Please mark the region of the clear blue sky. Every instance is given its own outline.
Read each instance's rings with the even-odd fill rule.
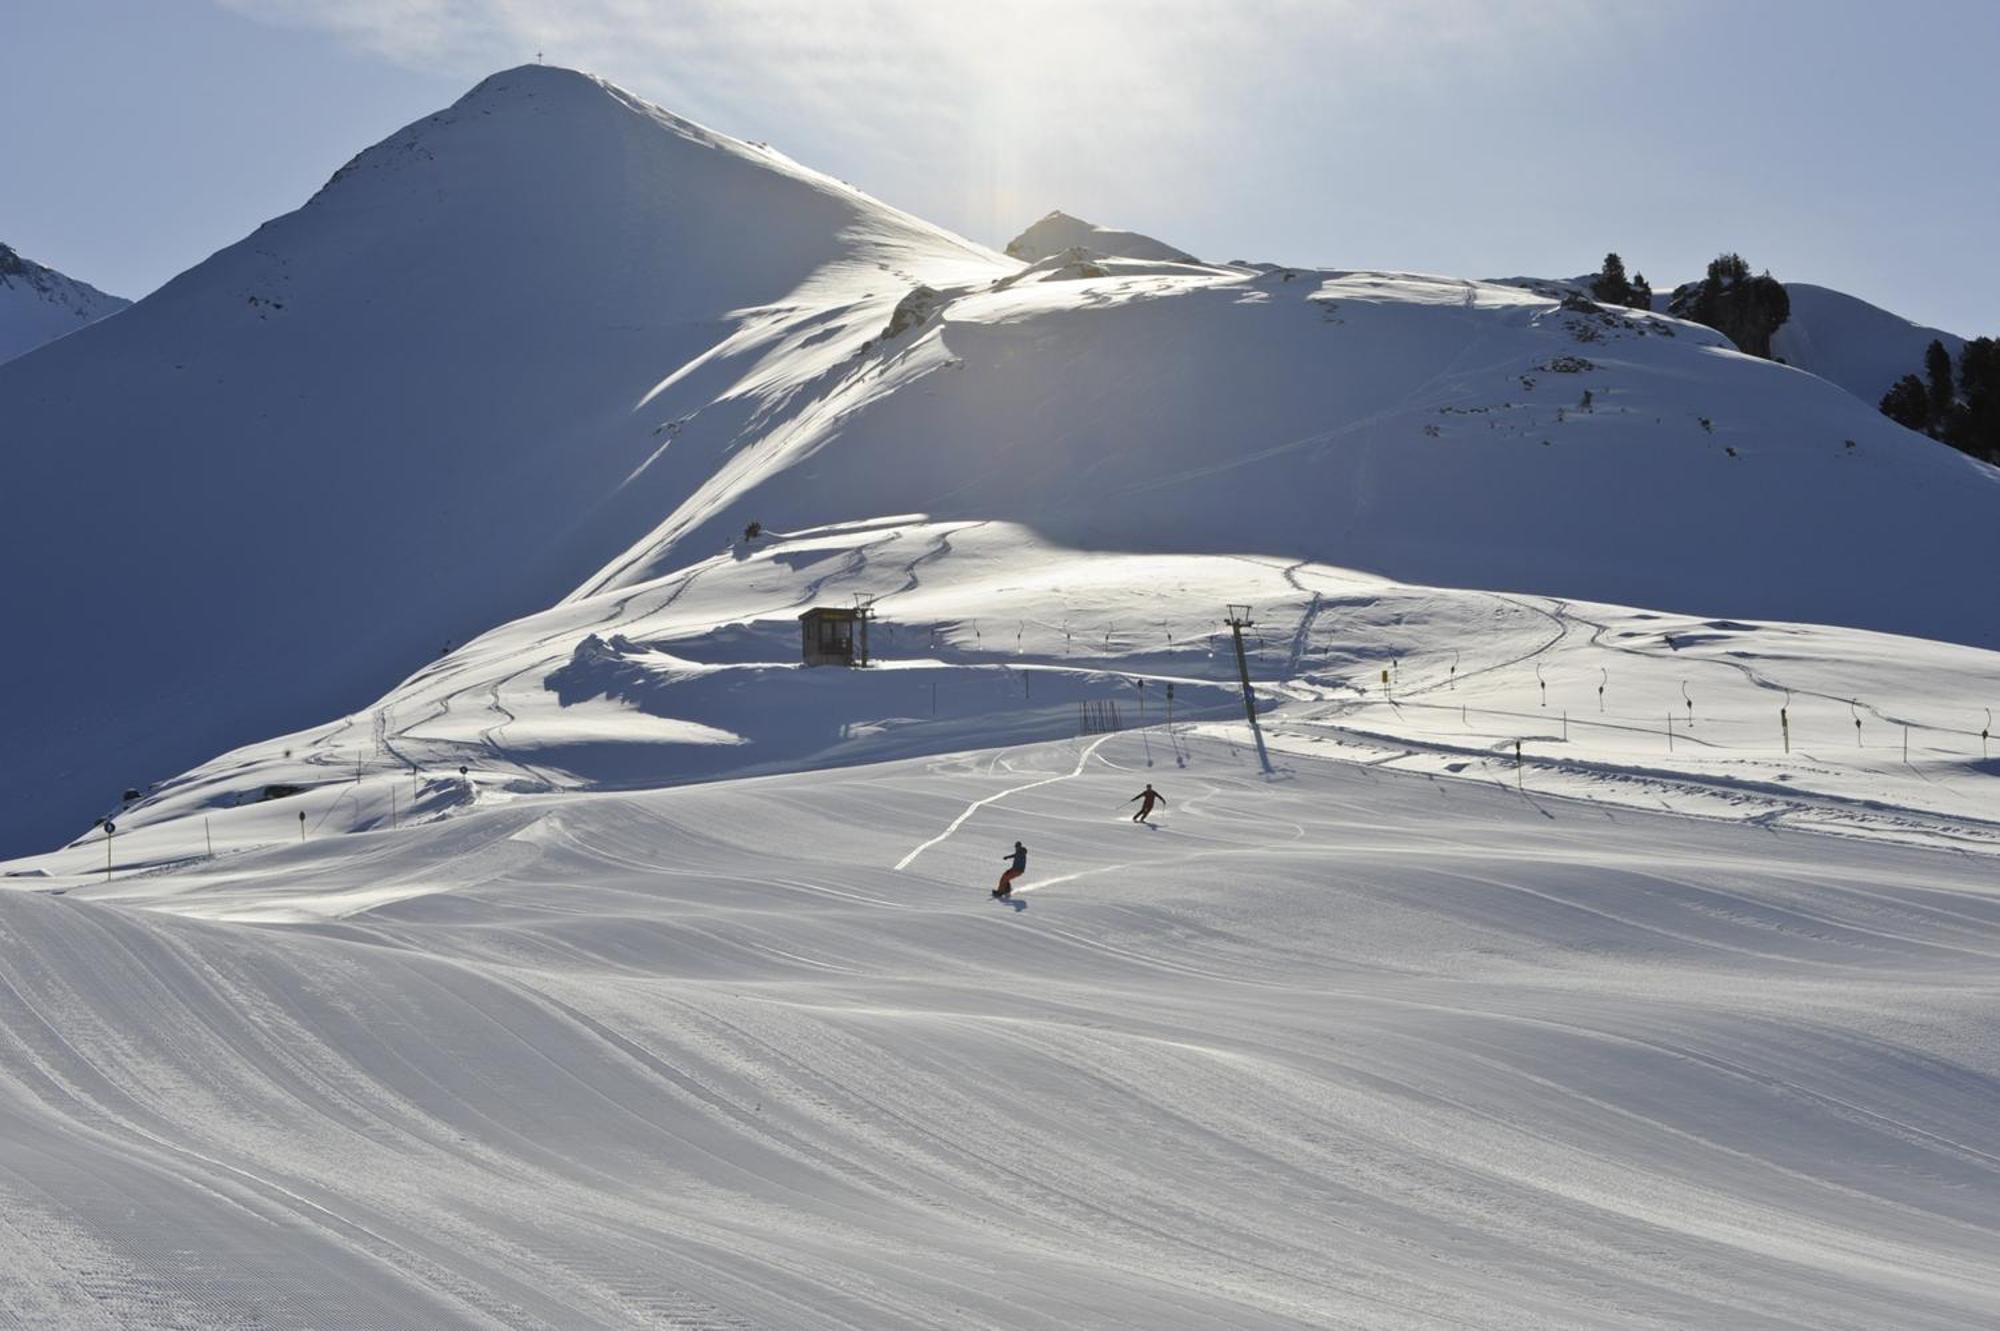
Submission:
[[[1970,335],[2000,332],[1999,0],[1398,0],[1129,0],[1063,4],[1041,0],[6,0],[0,239],[83,280],[135,297],[303,200],[355,151],[458,96],[487,72],[535,58],[592,70],[716,129],[774,145],[899,206],[996,245],[1052,207],[1151,234],[1210,257],[1415,269],[1471,276],[1580,273],[1614,248],[1659,286],[1691,276],[1718,250],[1733,249],[1782,278],[1836,285],[1916,319]]]

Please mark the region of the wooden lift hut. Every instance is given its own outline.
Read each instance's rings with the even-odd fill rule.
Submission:
[[[802,659],[806,666],[836,665],[862,668],[869,664],[868,624],[874,612],[865,603],[851,608],[831,607],[816,607],[799,616],[802,632]]]

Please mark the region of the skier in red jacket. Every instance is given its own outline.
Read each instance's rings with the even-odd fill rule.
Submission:
[[[1140,823],[1147,823],[1156,803],[1164,806],[1167,801],[1148,783],[1143,791],[1127,802],[1142,801],[1139,811],[1133,816],[1132,821]]]

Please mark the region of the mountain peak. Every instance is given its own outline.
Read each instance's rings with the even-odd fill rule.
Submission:
[[[1032,263],[1071,249],[1081,249],[1100,256],[1154,261],[1195,263],[1200,261],[1184,251],[1142,233],[1103,227],[1059,210],[1052,211],[1018,235],[1006,245],[1005,252],[1012,257]]]
[[[717,141],[726,138],[649,103],[599,75],[563,66],[531,63],[500,70],[483,78],[448,108],[428,118],[433,121],[469,112],[490,113],[512,107],[558,108],[572,110],[617,106]]]
[[[0,243],[0,361],[11,359],[126,307],[131,303],[26,258],[6,243]]]
[[[533,79],[548,87],[606,88],[612,86],[602,78],[584,71],[561,65],[531,62],[496,71],[485,77],[468,92],[467,96],[474,96],[489,88],[503,88],[520,84]]]
[[[713,143],[720,137],[652,107],[597,76],[562,67],[530,64],[496,72],[480,81],[449,106],[412,123],[356,155],[332,175],[322,193],[361,172],[433,164],[444,150],[458,157],[489,158],[492,166],[522,169],[530,163],[577,156],[580,145],[615,132],[620,120],[647,117],[678,133]]]

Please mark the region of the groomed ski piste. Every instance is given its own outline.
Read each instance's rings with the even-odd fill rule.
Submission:
[[[117,811],[109,848],[100,830],[0,877],[0,1108],[6,1157],[0,1321],[73,1326],[1294,1327],[1981,1327],[2000,1315],[2000,1173],[1995,764],[1981,758],[1979,693],[2000,676],[1993,653],[1886,635],[1431,588],[1268,557],[1134,557],[1057,548],[1014,525],[890,519],[763,536],[641,585],[571,600],[460,647],[356,715],[220,757]],[[798,666],[798,612],[873,598],[873,666]],[[1245,719],[1224,605],[1245,602],[1257,730]],[[1014,839],[1031,854],[1013,902],[988,896]],[[1143,828],[1128,801],[1150,780],[1169,801]],[[1083,735],[1115,702],[1120,730]]]
[[[1989,859],[1589,806],[1488,786],[1301,758],[1267,779],[1249,749],[1209,737],[1118,734],[863,767],[483,811],[423,827],[290,845],[112,889],[121,904],[0,895],[5,941],[6,1317],[22,1325],[905,1327],[1975,1327],[2000,1307],[1991,1014],[2000,922]],[[985,896],[1013,837],[1031,846],[1030,873],[1011,906]],[[1124,801],[1150,778],[1173,800],[1153,829],[1130,824]],[[286,928],[228,922],[284,912]]]

